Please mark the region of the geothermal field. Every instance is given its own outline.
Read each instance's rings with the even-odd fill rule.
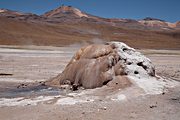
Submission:
[[[142,0],[136,1],[131,1],[116,0],[112,1],[92,0],[87,1],[83,0],[20,0],[14,0],[13,2],[9,0],[1,0],[0,3],[0,120],[180,120],[180,20],[180,16],[177,14],[180,9],[180,5],[178,0],[166,1],[146,1]]]
[[[56,120],[61,119],[67,120],[80,119],[111,119],[118,120],[120,115],[122,119],[146,119],[150,120],[155,119],[161,119],[163,118],[177,120],[179,119],[180,103],[180,94],[179,96],[180,88],[180,52],[177,50],[155,50],[145,49],[136,51],[134,58],[141,52],[148,61],[150,59],[155,69],[155,74],[150,76],[144,73],[142,69],[138,69],[138,74],[131,73],[123,74],[107,83],[99,87],[92,89],[85,89],[81,86],[79,86],[78,90],[73,90],[71,85],[64,85],[53,86],[51,83],[49,86],[49,81],[55,80],[56,76],[64,70],[76,52],[80,49],[81,45],[71,45],[73,46],[59,47],[48,47],[42,46],[38,47],[34,46],[1,46],[0,51],[0,66],[1,64],[0,73],[0,113],[1,119],[6,120],[35,119],[52,119]],[[128,59],[129,52],[125,54],[121,53],[127,57],[127,61],[131,62],[129,66],[134,64],[133,58],[130,55]],[[135,64],[134,67],[129,67],[130,71],[136,69]],[[93,72],[91,76],[96,75]],[[87,56],[91,56],[89,52]],[[142,56],[135,60],[139,60]],[[82,68],[74,70],[77,71]],[[128,50],[133,48],[127,48]]]

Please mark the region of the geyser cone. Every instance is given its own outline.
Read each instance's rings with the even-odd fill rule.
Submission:
[[[56,77],[46,83],[46,84],[54,86],[58,86],[65,85],[67,84],[71,86],[72,85],[75,89],[79,86],[81,86],[87,89],[89,89],[103,86],[104,85],[111,81],[117,81],[118,84],[124,84],[124,86],[128,86],[130,83],[130,81],[124,77],[128,76],[147,77],[151,77],[155,76],[155,70],[150,60],[143,55],[132,48],[123,43],[119,42],[111,42],[106,44],[100,45],[91,45],[84,47],[77,51],[77,52],[66,67],[62,73],[61,73]],[[123,88],[123,85],[119,85],[122,86]]]

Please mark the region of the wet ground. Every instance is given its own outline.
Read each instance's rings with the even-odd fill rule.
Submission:
[[[48,95],[52,96],[61,94],[65,94],[65,92],[56,88],[48,87],[49,86],[40,85],[40,83],[53,77],[60,73],[71,58],[76,50],[78,48],[74,47],[70,49],[66,47],[59,48],[49,47],[48,48],[44,47],[43,48],[42,50],[32,50],[35,49],[34,47],[29,49],[18,49],[8,48],[4,47],[6,48],[0,48],[0,66],[1,64],[0,71],[0,98],[5,98],[26,97],[34,97]]]
[[[32,85],[34,86],[27,86],[23,88],[18,88],[16,87],[3,90],[0,91],[0,97],[3,98],[10,98],[25,97],[32,97],[43,96],[47,96],[51,95],[53,96],[61,94],[65,94],[65,91],[61,90],[57,88],[47,87],[49,86],[36,85]]]

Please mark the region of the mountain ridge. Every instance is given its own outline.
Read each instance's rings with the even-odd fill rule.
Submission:
[[[122,19],[108,18],[104,18],[88,14],[79,10],[71,6],[62,6],[46,13],[43,15],[38,15],[30,13],[20,13],[20,14],[15,11],[6,11],[6,13],[4,9],[1,9],[0,16],[0,45],[30,45],[57,46],[61,46],[75,44],[89,44],[103,42],[115,41],[119,41],[124,42],[129,45],[136,48],[161,49],[180,49],[180,22],[172,23],[150,18],[144,20]]]
[[[5,16],[10,18],[14,18],[23,20],[23,19],[27,20],[29,19],[35,21],[39,20],[39,21],[55,23],[60,22],[83,22],[87,22],[85,21],[99,23],[103,24],[107,24],[117,26],[127,27],[131,28],[135,28],[140,26],[143,29],[151,29],[158,30],[162,29],[164,30],[179,29],[179,21],[175,22],[177,23],[166,22],[166,21],[155,18],[147,17],[143,19],[139,20],[130,19],[116,18],[105,18],[96,16],[83,12],[80,10],[71,6],[61,6],[57,8],[44,13],[45,14],[39,15],[38,15],[31,13],[24,13],[10,10],[6,9],[0,9],[0,16]],[[127,23],[128,25],[125,24]]]

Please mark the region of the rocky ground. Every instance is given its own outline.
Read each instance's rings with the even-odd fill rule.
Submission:
[[[0,51],[0,119],[7,120],[35,120],[42,119],[47,120],[51,119],[58,120],[70,120],[83,119],[88,120],[95,119],[99,120],[104,119],[108,119],[117,120],[121,119],[126,120],[132,119],[143,120],[179,120],[180,114],[180,89],[179,85],[180,79],[180,51],[176,50],[139,50],[152,60],[156,67],[156,73],[167,80],[176,81],[176,86],[172,88],[169,88],[160,94],[156,95],[145,94],[142,89],[133,86],[124,90],[114,89],[110,89],[106,87],[94,90],[82,90],[78,92],[69,93],[63,96],[64,93],[51,88],[46,88],[38,89],[33,91],[34,88],[30,88],[26,89],[27,85],[37,83],[52,78],[62,71],[73,55],[79,47],[78,46],[64,47],[59,48],[55,47],[42,47],[38,48],[33,46],[21,48],[16,46],[8,48],[5,46],[1,46]]]

